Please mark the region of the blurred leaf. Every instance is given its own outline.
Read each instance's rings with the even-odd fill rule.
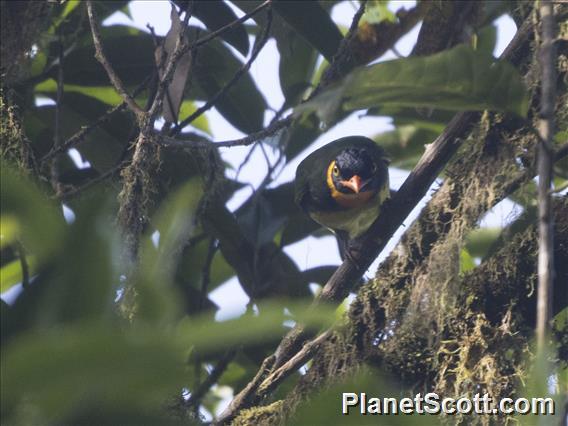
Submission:
[[[8,290],[17,284],[22,283],[23,277],[23,273],[21,264],[20,260],[15,260],[3,266],[0,270],[0,292],[2,293]],[[34,256],[27,256],[26,260],[28,265],[29,271],[29,275],[32,276],[34,275],[36,268],[36,262]]]
[[[183,353],[173,340],[167,337],[161,329],[152,330],[148,329],[125,333],[107,326],[95,326],[88,323],[40,333],[30,333],[2,347],[2,375],[1,388],[2,423],[10,420],[11,416],[22,415],[18,411],[38,410],[42,421],[48,424],[60,424],[78,413],[93,409],[102,414],[121,409],[134,412],[151,408],[159,412],[166,398],[177,393],[183,384]],[[153,374],[147,374],[150,367]]]
[[[464,45],[460,45],[453,49],[425,57],[414,57],[384,62],[354,70],[340,83],[336,84],[321,92],[312,100],[295,109],[295,115],[315,111],[322,121],[330,123],[342,112],[385,105],[435,108],[460,111],[465,110],[482,110],[487,109],[514,113],[525,117],[528,107],[527,91],[517,70],[508,63],[501,61],[494,62],[491,56],[475,51]]]
[[[489,55],[493,55],[497,40],[497,27],[493,25],[489,25],[479,30],[474,36],[474,49],[478,51]]]
[[[501,228],[479,228],[470,232],[466,239],[466,243],[465,247],[471,256],[483,258],[487,253],[490,247],[492,246],[499,236],[502,230]]]
[[[59,209],[53,202],[49,200],[30,182],[23,176],[14,171],[7,165],[2,163],[0,167],[0,197],[2,201],[0,205],[0,213],[3,221],[6,216],[12,231],[18,231],[17,237],[25,247],[26,251],[37,256],[38,262],[42,262],[46,259],[58,253],[64,228],[64,222]]]
[[[420,425],[440,425],[440,420],[438,415],[421,415],[417,414],[411,415],[375,415],[371,423],[368,422],[369,416],[361,413],[363,407],[367,408],[371,398],[379,398],[381,402],[386,398],[396,398],[399,402],[403,397],[414,398],[415,393],[401,388],[401,386],[393,383],[386,374],[364,367],[358,372],[349,376],[341,381],[311,396],[308,400],[302,401],[290,420],[287,424],[292,425],[350,425],[375,424],[392,426],[401,425],[407,426]],[[345,406],[348,411],[348,415],[342,414],[344,393],[350,395],[345,397],[346,401],[353,401],[357,396],[358,406]],[[366,402],[361,401],[361,394],[365,394]],[[382,414],[386,410],[381,410]]]
[[[18,218],[14,215],[6,214],[2,214],[0,222],[0,250],[7,246],[15,242],[20,232]]]
[[[343,37],[327,11],[317,2],[303,2],[300,7],[297,2],[281,1],[276,1],[272,3],[275,11],[291,26],[297,31],[325,57],[330,63],[338,49]]]
[[[291,302],[282,303],[274,302],[263,302],[258,315],[247,314],[237,319],[221,322],[212,322],[208,319],[192,318],[187,317],[179,323],[178,331],[179,337],[185,343],[186,347],[193,347],[204,355],[208,353],[223,353],[224,350],[232,348],[236,345],[245,347],[256,343],[269,341],[275,342],[284,335],[287,330],[283,325],[283,313],[285,308],[295,313],[293,320],[304,325],[307,329],[316,330],[331,326],[334,320],[334,314],[335,308],[331,306],[319,305],[313,309],[309,303]]]
[[[215,0],[204,2],[196,2],[193,11],[193,15],[203,22],[210,31],[214,31],[229,24],[238,19],[232,9],[225,3],[219,0]],[[221,34],[222,39],[234,47],[244,56],[248,55],[249,47],[249,41],[248,36],[243,24],[239,24],[232,28],[232,29]]]
[[[183,246],[194,231],[196,210],[201,196],[201,183],[194,180],[190,180],[169,196],[162,204],[152,221],[155,228],[159,233],[159,242],[155,248],[152,237],[148,236],[142,240],[139,268],[135,275],[136,289],[138,293],[137,318],[156,321],[167,321],[179,315],[179,299],[176,294],[176,289],[173,285],[173,279],[177,263],[180,257]]]

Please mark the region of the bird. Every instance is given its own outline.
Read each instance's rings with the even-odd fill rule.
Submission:
[[[311,219],[335,233],[338,243],[341,259],[351,258],[349,250],[350,243],[365,232],[379,215],[381,205],[390,196],[388,166],[389,160],[384,150],[372,140],[363,136],[350,136],[335,140],[316,150],[301,161],[296,170],[294,189],[295,202]]]

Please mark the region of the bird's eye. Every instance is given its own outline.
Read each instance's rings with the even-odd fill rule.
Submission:
[[[336,164],[333,168],[332,172],[334,176],[339,176],[339,169],[337,165]]]
[[[375,174],[377,171],[377,165],[375,164],[373,164],[371,170],[372,174]]]

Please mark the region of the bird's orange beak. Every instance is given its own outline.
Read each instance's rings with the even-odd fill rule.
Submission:
[[[343,180],[339,182],[344,186],[352,190],[354,193],[358,194],[360,191],[362,184],[361,179],[358,175],[354,175],[347,181]]]

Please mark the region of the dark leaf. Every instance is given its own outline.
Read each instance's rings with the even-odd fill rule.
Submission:
[[[234,12],[227,4],[220,0],[215,0],[204,2],[195,2],[193,11],[193,15],[203,22],[209,30],[214,31],[229,24],[238,19]],[[244,56],[248,55],[249,45],[248,35],[242,23],[225,32],[220,37],[234,47]]]
[[[331,18],[328,12],[317,2],[305,2],[275,1],[272,6],[280,16],[285,19],[287,23],[297,31],[325,57],[330,63],[337,51],[343,38],[341,33]]]

